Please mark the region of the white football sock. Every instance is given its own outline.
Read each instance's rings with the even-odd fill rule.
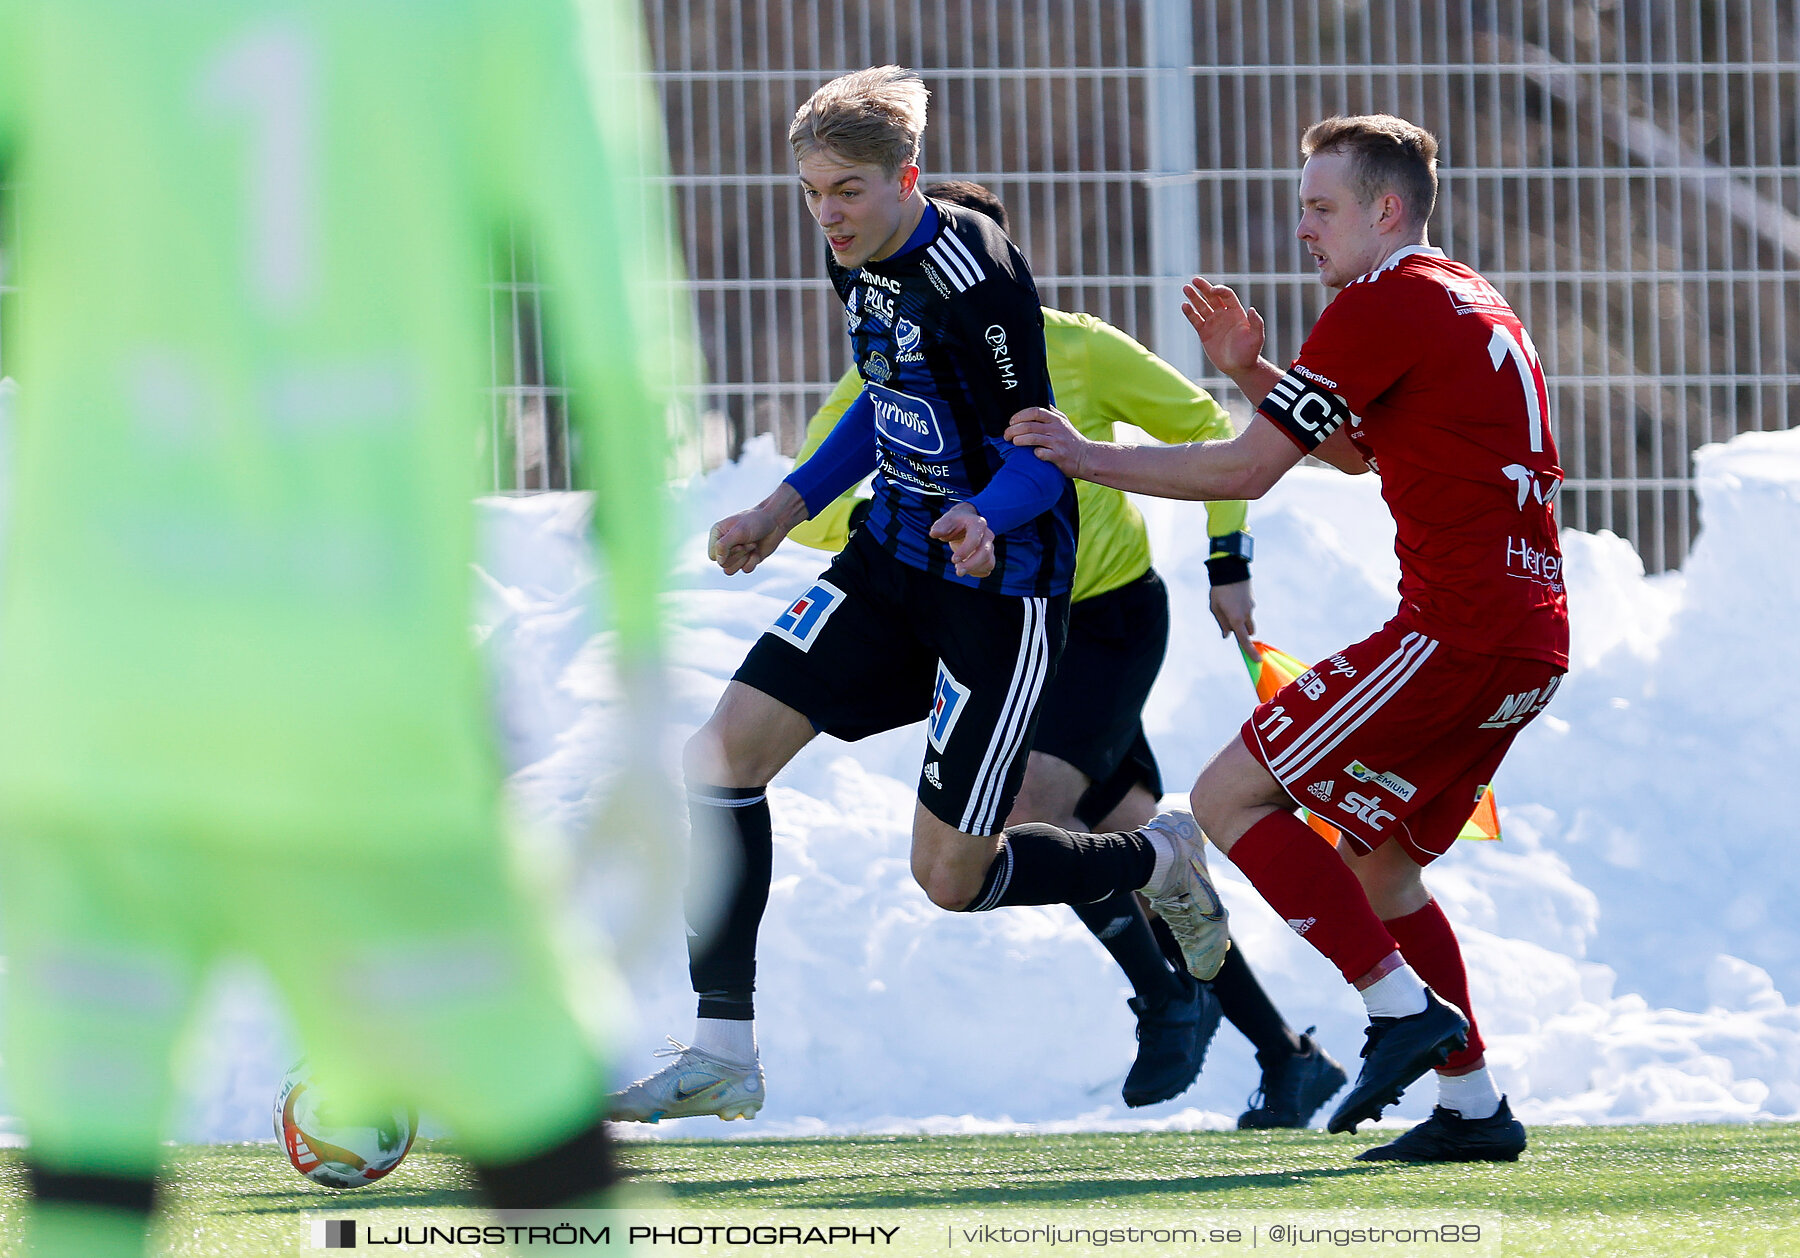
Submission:
[[[1147,897],[1163,895],[1169,888],[1165,885],[1169,880],[1176,856],[1173,841],[1156,829],[1142,829],[1141,833],[1153,848],[1154,860],[1152,874],[1142,890]]]
[[[1359,992],[1371,1017],[1405,1017],[1423,1012],[1427,1008],[1426,987],[1410,967],[1403,964]]]
[[[713,1056],[734,1064],[747,1065],[757,1060],[757,1045],[753,1020],[697,1018],[693,1047]]]
[[[1455,1076],[1438,1075],[1438,1105],[1454,1111],[1469,1121],[1493,1116],[1497,1112],[1502,1099],[1487,1069],[1483,1066],[1473,1071]]]

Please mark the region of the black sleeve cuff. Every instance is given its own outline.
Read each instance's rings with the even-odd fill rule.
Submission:
[[[1233,555],[1219,558],[1209,559],[1206,562],[1210,585],[1215,587],[1239,583],[1250,579],[1250,561]]]

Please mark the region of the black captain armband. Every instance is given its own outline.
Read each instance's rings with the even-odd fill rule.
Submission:
[[[1303,369],[1297,367],[1288,371],[1271,389],[1256,409],[1294,438],[1306,451],[1314,450],[1353,416],[1344,400],[1329,388],[1326,383],[1303,374]]]
[[[1250,578],[1250,562],[1253,556],[1253,539],[1247,531],[1239,531],[1224,536],[1211,538],[1208,558],[1206,562],[1210,585],[1216,587],[1245,581]]]

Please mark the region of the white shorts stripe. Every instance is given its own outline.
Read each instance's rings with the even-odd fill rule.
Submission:
[[[1407,634],[1392,654],[1366,673],[1347,693],[1343,695],[1315,722],[1297,736],[1294,742],[1271,759],[1271,769],[1285,780],[1287,769],[1325,734],[1333,722],[1362,703],[1371,691],[1380,687],[1401,667],[1422,636],[1415,632]]]
[[[1039,597],[1024,599],[1020,646],[1008,691],[988,747],[974,777],[967,806],[957,828],[966,834],[985,834],[993,832],[1007,774],[1022,745],[1049,669],[1049,649],[1045,630],[1047,599]]]
[[[1271,773],[1284,784],[1299,780],[1401,690],[1436,649],[1437,641],[1410,632],[1397,650],[1373,670],[1291,745],[1270,762]]]

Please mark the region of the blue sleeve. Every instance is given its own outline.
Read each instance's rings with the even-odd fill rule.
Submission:
[[[850,406],[819,447],[807,461],[792,471],[785,479],[805,501],[810,516],[816,514],[875,469],[877,460],[872,404],[865,390]]]
[[[1031,520],[1056,505],[1068,483],[1067,477],[1051,462],[1038,458],[1034,448],[998,442],[1004,461],[987,486],[971,500],[994,534],[999,535]]]

